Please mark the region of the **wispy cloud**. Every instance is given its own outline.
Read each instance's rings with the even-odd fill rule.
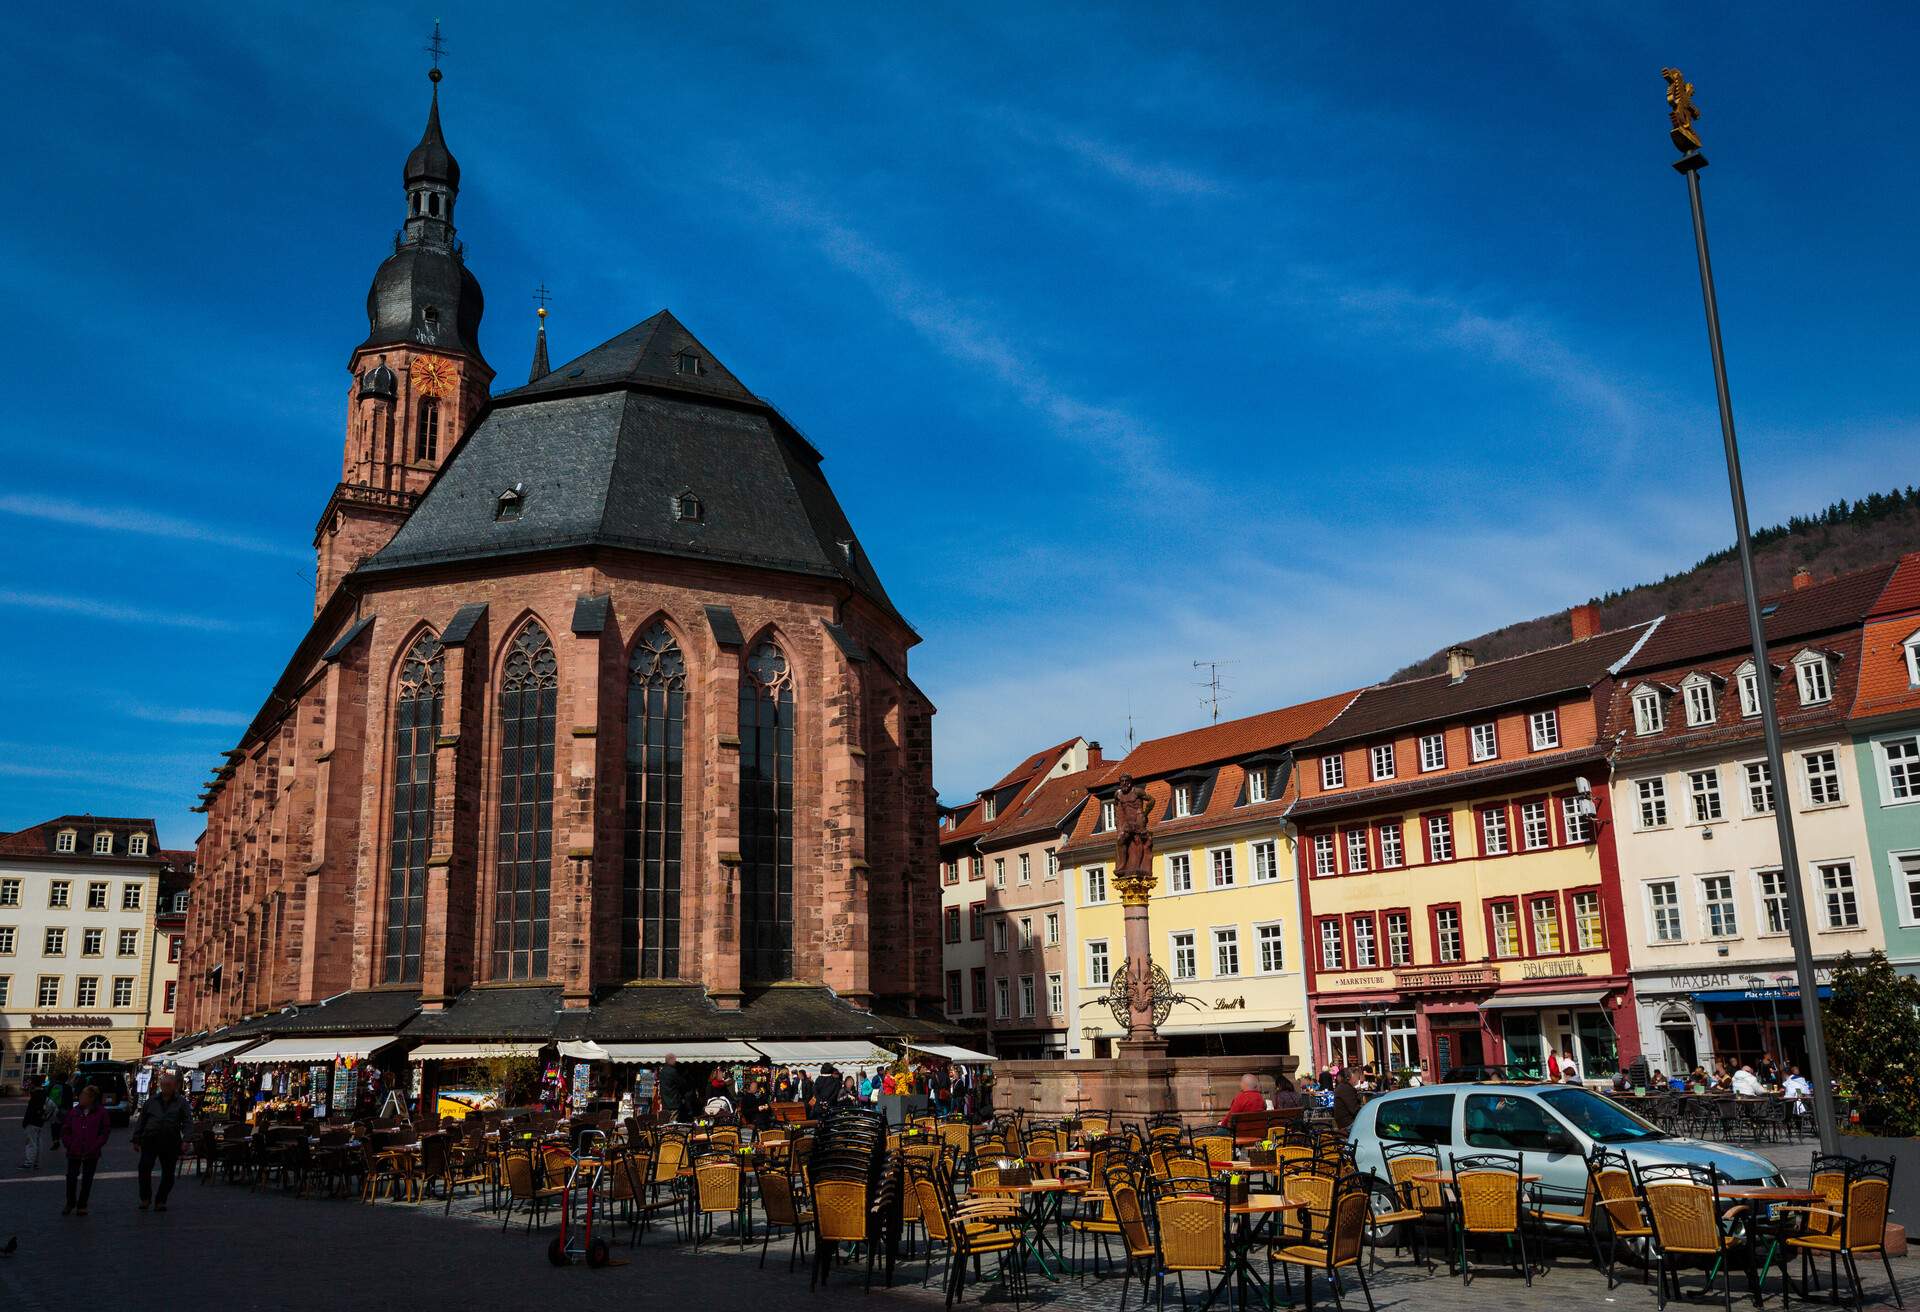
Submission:
[[[1040,362],[994,325],[995,317],[967,307],[939,287],[919,277],[899,258],[791,185],[780,185],[746,167],[736,167],[722,176],[768,217],[805,236],[832,266],[864,285],[884,307],[953,362],[977,367],[1027,409],[1040,416],[1056,437],[1093,451],[1118,455],[1133,486],[1158,494],[1163,505],[1173,498],[1184,498],[1187,509],[1207,492],[1174,466],[1165,437],[1150,422],[1122,407],[1089,400],[1051,376]]]
[[[121,771],[24,764],[16,762],[0,762],[0,777],[61,783],[83,784],[93,787],[139,793],[179,800],[184,794],[181,785],[142,781]]]
[[[1076,127],[999,107],[986,114],[997,130],[1009,131],[1032,145],[1056,149],[1113,180],[1156,197],[1202,198],[1228,195],[1233,189],[1224,180],[1187,166],[1150,159],[1122,144]]]
[[[122,702],[124,711],[134,719],[167,725],[190,726],[244,727],[251,721],[246,713],[214,708],[162,706],[130,702]]]
[[[122,532],[194,542],[236,550],[306,560],[310,554],[293,546],[243,534],[238,534],[198,521],[145,511],[124,505],[92,504],[38,494],[0,494],[0,513],[105,531]]]
[[[80,596],[68,596],[0,588],[0,606],[21,608],[73,615],[106,622],[146,624],[211,632],[239,632],[256,626],[222,618],[175,611],[158,611]]]

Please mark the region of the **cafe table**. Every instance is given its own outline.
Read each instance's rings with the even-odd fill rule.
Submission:
[[[1230,1236],[1230,1276],[1236,1287],[1236,1306],[1247,1307],[1249,1284],[1258,1287],[1263,1304],[1272,1302],[1269,1282],[1253,1269],[1251,1258],[1256,1247],[1271,1243],[1273,1219],[1276,1215],[1305,1208],[1306,1201],[1279,1194],[1250,1192],[1244,1203],[1229,1203],[1228,1212],[1235,1220]]]
[[[1064,1268],[1065,1259],[1056,1241],[1047,1234],[1050,1228],[1057,1232],[1062,1226],[1062,1204],[1066,1196],[1085,1192],[1086,1182],[1054,1178],[1033,1180],[1026,1184],[1002,1184],[979,1186],[972,1190],[976,1194],[1012,1197],[1029,1212],[1030,1220],[1023,1237],[1023,1253],[1032,1256],[1048,1279],[1057,1281],[1061,1276],[1048,1261],[1048,1254],[1059,1267]]]
[[[1823,1203],[1825,1196],[1811,1188],[1783,1185],[1747,1185],[1729,1184],[1719,1186],[1719,1196],[1723,1203],[1751,1206],[1752,1210],[1747,1221],[1750,1236],[1766,1240],[1766,1252],[1756,1267],[1763,1275],[1777,1263],[1788,1289],[1805,1297],[1805,1292],[1794,1290],[1791,1273],[1791,1257],[1785,1242],[1789,1236],[1798,1232],[1800,1222],[1793,1213],[1781,1214],[1775,1210],[1778,1205],[1802,1206]]]

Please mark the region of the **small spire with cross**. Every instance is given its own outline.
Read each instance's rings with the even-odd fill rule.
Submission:
[[[429,74],[430,81],[438,83],[443,75],[439,66],[440,60],[446,52],[446,46],[442,37],[440,21],[437,17],[434,22],[434,31],[429,43],[423,50],[431,55],[432,65]]]
[[[532,294],[537,304],[538,327],[534,357],[528,383],[537,382],[550,372],[546,340],[545,321],[550,294],[543,281]]]

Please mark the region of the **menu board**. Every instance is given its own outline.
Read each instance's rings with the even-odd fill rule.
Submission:
[[[655,1070],[650,1067],[640,1067],[636,1075],[632,1095],[635,1108],[641,1110],[650,1110],[656,1087],[657,1079]]]

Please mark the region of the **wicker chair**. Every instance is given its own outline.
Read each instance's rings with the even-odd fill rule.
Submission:
[[[1593,1250],[1596,1262],[1600,1261],[1598,1235],[1600,1220],[1597,1189],[1591,1172],[1585,1175],[1583,1190],[1577,1194],[1570,1190],[1537,1183],[1526,1203],[1526,1214],[1537,1239],[1543,1267],[1548,1257],[1548,1226],[1559,1227],[1585,1234]]]
[[[1754,1254],[1745,1234],[1730,1233],[1726,1222],[1748,1210],[1743,1206],[1725,1209],[1719,1196],[1717,1175],[1713,1168],[1686,1164],[1665,1164],[1640,1167],[1637,1172],[1639,1189],[1651,1227],[1651,1246],[1657,1262],[1659,1281],[1658,1305],[1664,1309],[1670,1282],[1677,1297],[1679,1267],[1697,1264],[1708,1269],[1708,1292],[1715,1271],[1720,1275],[1727,1312],[1731,1312],[1731,1269],[1737,1260],[1748,1273],[1750,1282],[1757,1286],[1753,1263]]]
[[[1885,1247],[1885,1235],[1893,1171],[1893,1161],[1864,1159],[1849,1162],[1842,1174],[1838,1208],[1831,1205],[1782,1210],[1805,1211],[1808,1223],[1805,1232],[1787,1240],[1789,1247],[1802,1253],[1804,1276],[1811,1280],[1813,1257],[1822,1253],[1827,1254],[1837,1289],[1837,1267],[1844,1267],[1855,1306],[1862,1306],[1864,1298],[1857,1257],[1862,1254],[1881,1256],[1895,1303],[1904,1307]],[[1833,1157],[1816,1162],[1816,1177],[1820,1164],[1828,1164],[1829,1174]]]
[[[1120,1233],[1127,1263],[1123,1278],[1123,1294],[1119,1312],[1124,1312],[1135,1275],[1139,1277],[1144,1301],[1147,1281],[1155,1269],[1157,1247],[1147,1217],[1141,1194],[1141,1177],[1139,1173],[1109,1170],[1108,1179],[1109,1208]]]
[[[1633,1178],[1631,1164],[1624,1154],[1597,1150],[1588,1162],[1587,1168],[1598,1210],[1605,1215],[1608,1240],[1605,1268],[1609,1291],[1615,1286],[1614,1272],[1620,1240],[1651,1239],[1652,1230]],[[1649,1268],[1643,1268],[1643,1283],[1647,1278]],[[1599,1239],[1595,1230],[1596,1256]]]
[[[819,1247],[809,1288],[819,1283],[824,1273],[824,1263],[833,1251],[832,1246],[842,1243],[867,1244],[868,1197],[869,1189],[865,1180],[839,1179],[823,1179],[814,1183],[812,1193],[816,1237]],[[869,1263],[867,1288],[871,1288],[871,1261]]]
[[[1341,1300],[1338,1273],[1342,1268],[1352,1268],[1358,1276],[1369,1311],[1375,1309],[1361,1260],[1370,1209],[1370,1190],[1364,1177],[1350,1174],[1339,1178],[1330,1207],[1330,1220],[1320,1241],[1299,1240],[1283,1242],[1269,1251],[1269,1264],[1280,1263],[1290,1299],[1292,1267],[1302,1267],[1307,1309],[1313,1308],[1313,1277],[1316,1271],[1324,1274],[1335,1295],[1337,1305]]]
[[[1235,1159],[1235,1140],[1232,1134],[1211,1132],[1193,1135],[1191,1142],[1195,1154],[1210,1162],[1229,1162]]]
[[[1288,1164],[1284,1170],[1282,1191],[1286,1196],[1304,1201],[1305,1206],[1301,1211],[1284,1215],[1279,1221],[1277,1239],[1282,1243],[1313,1242],[1329,1228],[1334,1191],[1340,1177],[1338,1171],[1325,1163],[1307,1159]]]
[[[514,1207],[518,1205],[526,1212],[528,1232],[543,1217],[546,1207],[563,1194],[563,1186],[552,1184],[536,1184],[533,1159],[529,1153],[517,1150],[506,1153],[504,1164],[507,1187],[507,1206],[503,1211],[502,1228],[503,1234],[511,1219]]]
[[[1527,1244],[1527,1216],[1522,1203],[1521,1157],[1490,1153],[1456,1157],[1453,1162],[1457,1233],[1460,1238],[1458,1254],[1463,1284],[1471,1284],[1472,1273],[1468,1255],[1471,1241],[1499,1235],[1518,1250],[1520,1271],[1526,1284],[1531,1285],[1532,1263]]]
[[[1022,1213],[1017,1203],[1008,1200],[976,1199],[957,1206],[934,1166],[923,1159],[908,1162],[908,1185],[917,1202],[928,1236],[928,1272],[931,1272],[936,1245],[946,1251],[947,1266],[942,1280],[949,1309],[963,1288],[969,1261],[977,1267],[982,1256],[998,1254],[1002,1279],[1018,1306],[1025,1292],[1023,1268],[1020,1259]]]
[[[737,1162],[727,1157],[715,1155],[699,1159],[694,1166],[695,1226],[694,1243],[697,1251],[703,1232],[710,1237],[714,1232],[715,1216],[733,1215],[736,1239],[743,1238],[742,1219],[745,1199],[744,1172]]]
[[[1165,1307],[1165,1275],[1176,1275],[1185,1304],[1184,1275],[1189,1272],[1221,1279],[1209,1289],[1208,1304],[1215,1300],[1231,1278],[1227,1247],[1226,1223],[1228,1214],[1225,1201],[1210,1194],[1165,1193],[1156,1200],[1157,1240],[1155,1275],[1159,1306]]]
[[[797,1259],[804,1252],[805,1232],[814,1222],[813,1212],[795,1202],[792,1180],[784,1171],[763,1166],[756,1174],[766,1232],[763,1242],[760,1266],[764,1267],[768,1247],[776,1229],[791,1229],[792,1245],[788,1268],[791,1273]]]

